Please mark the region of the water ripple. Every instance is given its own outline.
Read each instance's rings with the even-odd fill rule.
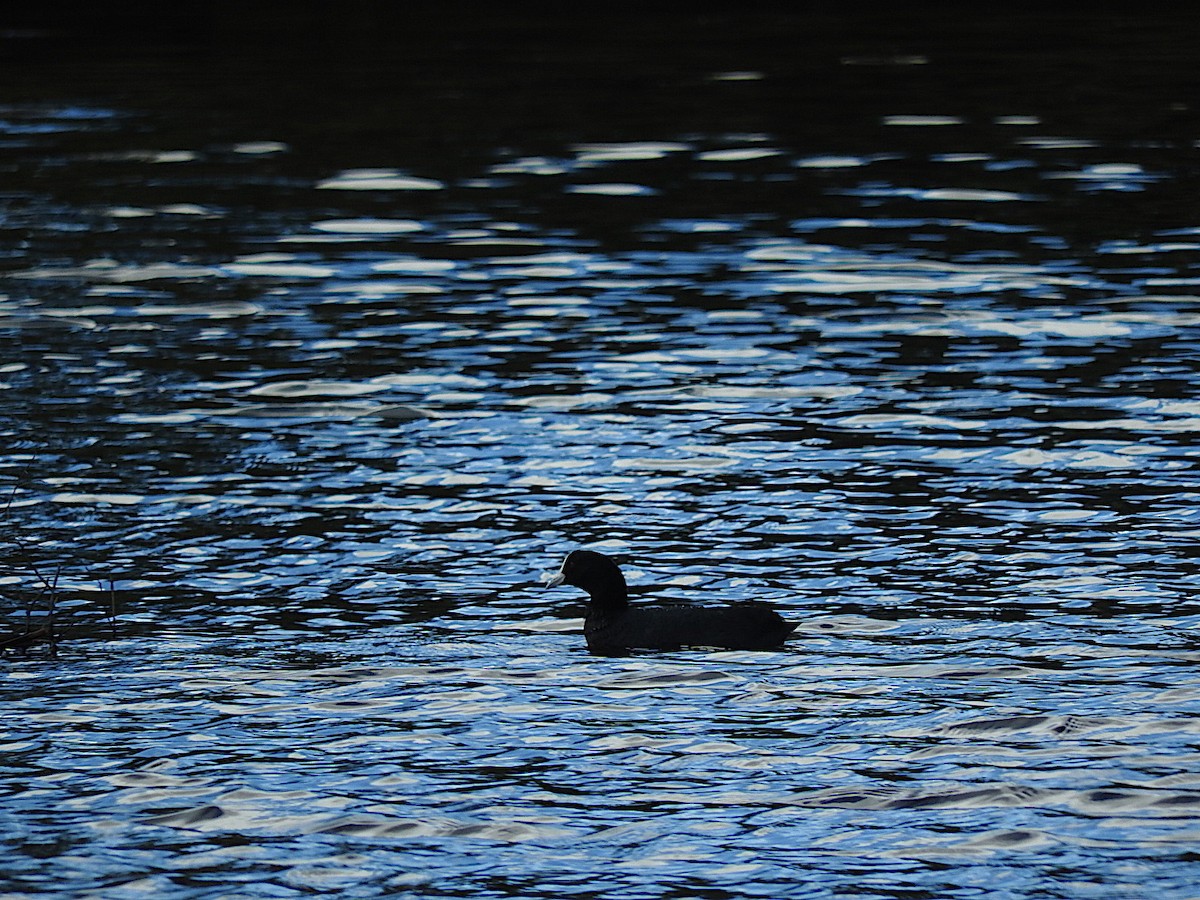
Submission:
[[[130,109],[49,100],[0,106],[0,151],[6,174],[0,324],[2,615],[4,889],[15,896],[52,890],[87,896],[601,896],[1091,896],[1193,896],[1198,816],[1196,500],[1197,228],[1187,203],[1188,145],[1150,123],[1149,65],[1141,54],[1130,87],[1046,95],[1037,66],[1027,91],[987,94],[982,77],[949,78],[971,53],[797,52],[741,70],[709,57],[686,79],[666,64],[617,84],[602,75],[622,60],[552,81],[560,50],[543,41],[529,66],[495,72],[482,92],[439,69],[429,48],[399,47],[409,75],[375,79],[368,58],[310,81],[335,84],[319,134],[279,113],[238,118],[230,105],[258,92],[224,91],[207,117],[196,84],[185,111],[129,83]],[[782,652],[590,657],[582,637],[583,594],[543,589],[538,576],[583,543],[620,556],[636,600],[770,600],[798,629]],[[1139,98],[1138,122],[1082,105],[1123,91]],[[528,79],[528,106],[562,127],[534,126],[505,99]],[[934,71],[945,91],[916,104],[908,88]],[[494,120],[471,97],[501,104]]]

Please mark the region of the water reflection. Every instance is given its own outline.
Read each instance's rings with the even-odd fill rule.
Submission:
[[[333,138],[320,151],[295,123],[227,114],[180,124],[171,104],[15,100],[0,110],[0,160],[11,177],[2,214],[0,473],[5,487],[3,598],[11,630],[51,605],[65,634],[58,659],[36,652],[5,657],[5,844],[11,890],[58,889],[114,895],[337,891],[364,896],[855,892],[863,896],[960,895],[1010,883],[1012,893],[1121,895],[1130,880],[1184,898],[1195,882],[1196,762],[1195,452],[1197,331],[1194,212],[1184,204],[1193,147],[1164,137],[1115,138],[1032,90],[965,108],[947,97],[859,99],[800,133],[766,112],[789,83],[775,68],[706,60],[701,77],[661,81],[673,108],[709,108],[687,128],[623,109],[620,120],[503,140],[485,129],[451,161]],[[625,557],[634,588],[669,598],[767,599],[804,624],[786,652],[594,659],[584,652],[576,601],[540,591],[536,574],[582,543]],[[938,54],[836,52],[828,78],[926,77]],[[818,123],[857,123],[834,135]]]

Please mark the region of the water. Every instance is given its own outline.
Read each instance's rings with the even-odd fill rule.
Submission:
[[[639,30],[595,17],[454,22],[377,11],[336,23],[200,20],[140,43],[96,20],[71,33],[12,30],[0,118],[0,318],[6,634],[53,609],[62,640],[4,656],[1,782],[5,896],[208,897],[974,897],[1190,898],[1200,892],[1200,679],[1195,565],[1200,337],[1192,23],[989,15],[932,23],[808,16],[646,20]],[[583,648],[578,592],[540,589],[539,576],[579,544],[617,554],[635,588],[659,598],[767,599],[801,626],[785,652],[590,657]]]

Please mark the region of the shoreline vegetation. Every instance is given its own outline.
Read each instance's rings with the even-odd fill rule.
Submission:
[[[48,658],[57,658],[60,643],[74,630],[97,623],[63,611],[65,606],[62,585],[64,563],[40,560],[37,552],[17,531],[12,521],[12,509],[18,488],[14,485],[0,513],[0,551],[4,554],[0,567],[0,583],[4,584],[0,597],[0,659],[16,654],[26,656],[35,650],[43,651]],[[114,638],[117,634],[117,603],[115,582],[107,580],[107,598],[103,615]],[[94,612],[94,604],[88,601],[85,608],[88,613]]]

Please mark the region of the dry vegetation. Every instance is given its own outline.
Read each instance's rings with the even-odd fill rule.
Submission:
[[[0,650],[0,656],[38,652],[53,657],[57,655],[60,643],[72,630],[87,626],[93,628],[105,618],[115,637],[117,618],[115,585],[109,580],[103,611],[90,602],[81,609],[64,610],[62,583],[64,568],[63,561],[49,560],[20,533],[13,520],[13,503],[18,490],[14,484],[0,515]]]

